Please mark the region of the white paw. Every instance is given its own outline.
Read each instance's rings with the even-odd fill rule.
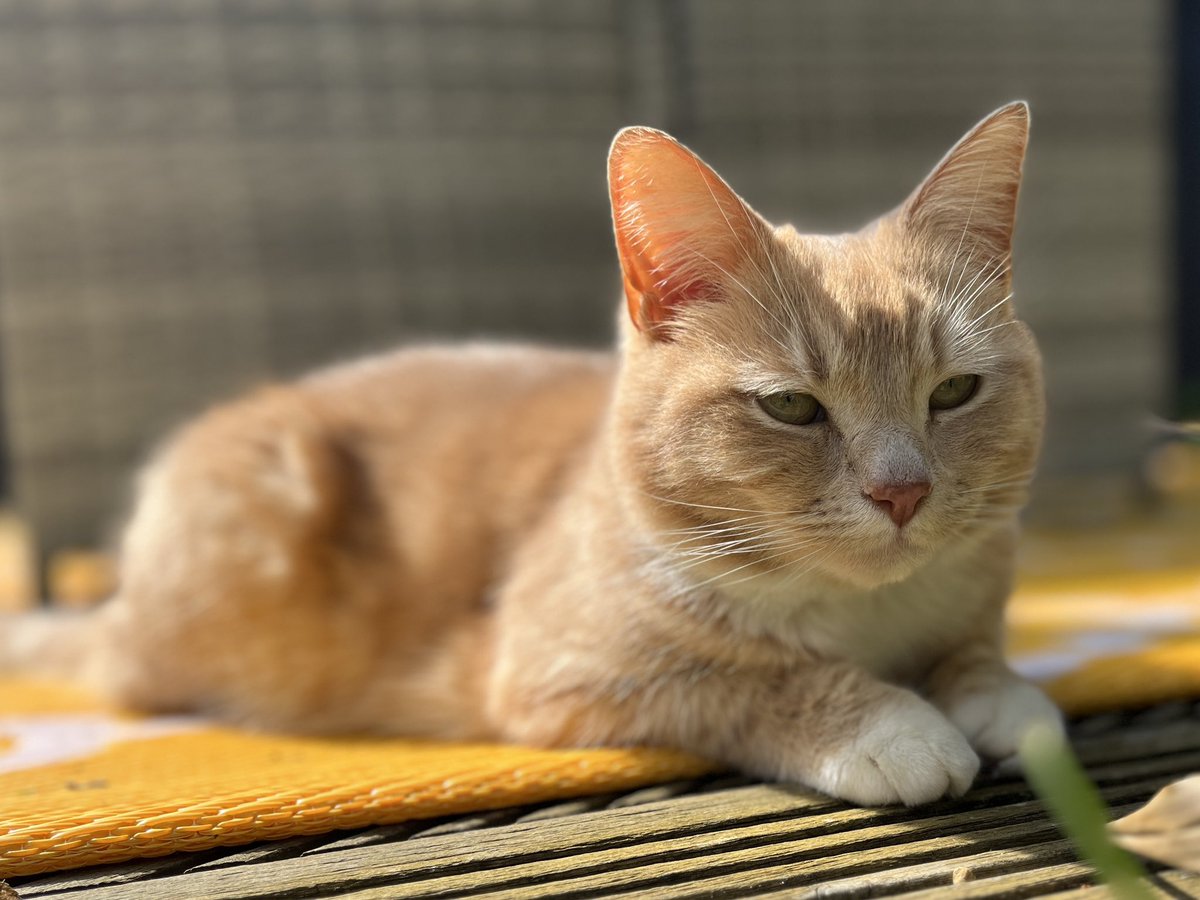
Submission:
[[[979,768],[979,760],[961,733],[935,709],[915,696],[900,695],[895,702],[882,709],[874,719],[865,723],[862,731],[836,751],[821,766],[814,786],[834,796],[865,806],[876,806],[900,803],[911,806],[936,800],[946,795],[960,796],[969,788]]]
[[[946,711],[947,716],[962,732],[971,744],[982,756],[995,760],[1003,760],[1015,754],[1022,738],[1030,726],[1038,722],[1048,723],[1060,731],[1063,729],[1061,713],[1040,689],[1014,675],[988,690],[966,694],[954,701]]]

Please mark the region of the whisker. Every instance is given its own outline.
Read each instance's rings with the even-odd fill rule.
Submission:
[[[810,572],[822,561],[829,556],[830,550],[822,552],[818,550],[794,560],[787,561],[764,572],[757,572],[726,584],[725,586],[730,586],[742,583],[756,577],[775,574],[784,570],[791,566],[797,565],[812,560],[811,564],[790,575],[781,585],[786,587]]]
[[[967,494],[982,493],[1016,487],[1029,487],[1031,479],[1026,478],[1003,482],[959,491],[958,494]]]
[[[787,586],[793,584],[798,580],[811,572],[825,560],[833,551],[827,548],[824,552],[815,551],[787,565],[797,564],[811,560],[810,564],[798,570],[790,575],[785,581],[783,586]]]
[[[767,562],[788,554],[786,549],[761,559],[751,560],[728,571],[722,572],[696,583],[688,585],[667,599],[677,599],[733,574],[755,565]]]
[[[739,279],[718,263],[694,248],[686,247],[687,251],[706,261],[732,281],[771,318],[785,334],[789,331],[782,321]],[[775,335],[770,335],[780,348],[786,352],[790,349]]]
[[[1000,265],[967,295],[956,299],[956,303],[952,315],[952,326],[955,333],[954,340],[960,342],[971,339],[974,328],[995,309],[1012,298],[1011,292],[987,310],[969,321],[965,321],[968,311],[978,297],[1011,269],[1003,259]]]
[[[717,209],[730,231],[743,255],[750,264],[758,268],[755,262],[737,231],[733,226],[724,208],[717,197],[708,179],[704,177],[704,172],[699,160],[695,160],[695,164],[700,173],[701,179],[709,193]],[[783,297],[779,296],[776,299],[783,304]],[[764,274],[758,269],[759,275]]]
[[[1011,256],[1007,254],[997,254],[989,258],[980,265],[975,274],[967,284],[957,288],[953,294],[944,300],[944,304],[956,316],[961,317],[968,311],[970,301],[999,278],[1004,276],[1011,269]]]
[[[977,339],[997,329],[1018,324],[1018,320],[1007,320],[1007,321],[991,326],[975,333],[973,337]]]
[[[639,489],[639,493],[649,498],[668,503],[693,508],[756,514],[767,516],[797,515],[806,511],[802,510],[764,511],[742,508],[693,503],[660,496]]]
[[[787,311],[792,322],[791,330],[773,314],[755,297],[756,302],[768,313],[785,334],[799,334],[810,356],[814,353],[805,331],[800,327],[795,310],[787,303],[786,296],[787,292],[772,254],[763,237],[759,235],[758,242],[772,270],[779,290],[772,288],[762,268],[749,250],[732,224],[724,208],[701,170],[701,179],[705,185],[718,211],[728,227],[744,257],[752,268],[759,274],[781,308]],[[777,341],[786,352],[790,350]],[[696,166],[700,168],[698,160]]]
[[[964,225],[960,237],[952,258],[949,272],[941,294],[940,303],[946,303],[946,292],[951,278],[958,261],[973,215],[978,198],[984,172],[981,168]],[[957,294],[971,256],[969,253],[965,259],[953,292],[952,297]]]
[[[796,324],[794,309],[787,302],[787,291],[784,285],[778,268],[775,263],[774,256],[766,242],[765,236],[760,235],[759,240],[760,249],[762,249],[770,267],[778,290],[776,297],[780,304],[792,314],[793,324]],[[751,265],[756,265],[752,259]]]
[[[963,490],[957,491],[957,493],[970,493],[984,491],[1000,486],[1012,484],[1027,484],[1036,472],[1036,465],[1021,472],[1016,473],[1009,477],[999,480]]]
[[[671,575],[678,576],[689,570],[707,562],[747,555],[769,553],[768,559],[812,543],[812,538],[798,540],[789,532],[778,528],[739,539],[732,539],[713,546],[700,546],[683,549],[669,548],[665,556],[653,561],[650,566]],[[750,560],[751,564],[762,560]]]
[[[660,531],[655,532],[656,536],[665,537],[686,534],[708,534],[754,527],[761,527],[765,524],[759,520],[775,515],[770,513],[761,513],[759,514],[735,517],[683,528]]]
[[[722,552],[722,551],[758,541],[767,541],[776,536],[776,532],[769,530],[763,530],[758,533],[738,538],[731,538],[719,540],[715,543],[705,543],[709,536],[685,539],[663,547],[666,551],[684,556],[695,556]]]
[[[970,299],[976,296],[978,288],[985,289],[1006,267],[1006,257],[999,254],[988,259],[977,271],[970,281],[960,291],[956,289],[953,295],[945,302],[956,319],[964,316],[969,305]]]
[[[798,312],[794,305],[788,302],[787,296],[788,292],[784,284],[771,247],[767,243],[768,237],[763,234],[758,234],[758,243],[772,271],[778,290],[776,297],[792,327],[789,333],[792,337],[798,336],[810,361],[815,357],[815,351],[806,330],[800,321]],[[751,264],[761,272],[761,268],[751,260]]]
[[[976,326],[995,310],[1007,302],[1012,299],[1014,293],[1010,292],[974,319],[964,327],[963,332],[958,339],[963,340],[969,340],[974,338],[981,334],[986,333],[986,330],[981,332],[976,330]]]
[[[716,544],[679,550],[680,555],[693,557],[702,556],[718,556],[730,553],[736,553],[753,552],[756,548],[777,542],[787,537],[785,533],[770,532],[765,534],[748,536],[744,538],[727,541]]]
[[[743,555],[781,547],[801,547],[811,541],[794,541],[789,534],[781,533],[772,533],[726,547],[710,548],[695,548],[675,553],[676,558],[707,560],[721,558],[727,556]],[[684,567],[691,567],[692,562],[688,562]]]
[[[665,545],[664,549],[671,551],[686,552],[700,551],[704,548],[715,548],[734,541],[743,541],[750,539],[767,536],[772,533],[771,529],[763,528],[749,534],[736,530],[730,531],[725,534],[697,535],[681,539]],[[736,535],[745,535],[740,538]]]
[[[1012,299],[1013,293],[1009,292],[996,303],[970,321],[960,326],[959,337],[970,337],[977,325],[984,320],[996,309]],[[978,297],[1009,270],[1005,267],[987,281],[978,286],[970,296],[964,298],[962,308],[965,316],[966,312],[975,302]]]

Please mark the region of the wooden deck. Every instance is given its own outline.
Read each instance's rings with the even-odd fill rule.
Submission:
[[[441,897],[570,898],[781,897],[859,898],[879,896],[1001,898],[1066,895],[1092,900],[1092,878],[1018,776],[992,772],[965,798],[916,810],[850,808],[795,789],[728,776],[667,785],[633,793],[313,837],[25,879],[11,883],[18,897],[111,900],[353,897],[362,900]],[[1073,724],[1076,748],[1115,814],[1131,810],[1168,782],[1200,769],[1200,704],[1173,704],[1134,714],[1093,717]],[[1154,878],[1165,897],[1200,897],[1200,876],[1160,871]]]

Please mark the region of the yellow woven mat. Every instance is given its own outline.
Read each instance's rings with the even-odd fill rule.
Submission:
[[[65,687],[12,681],[0,683],[0,878],[192,850],[494,808],[614,790],[700,774],[712,768],[702,761],[671,752],[606,750],[549,752],[502,746],[443,745],[399,740],[293,738],[245,733],[186,719],[138,719],[103,710],[92,700]],[[1200,571],[1110,580],[1089,585],[1026,587],[1012,606],[1013,658],[1019,668],[1041,681],[1070,713],[1084,713],[1200,696]]]

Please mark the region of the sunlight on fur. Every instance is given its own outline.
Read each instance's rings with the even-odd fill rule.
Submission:
[[[361,731],[564,746],[649,744],[676,747],[861,804],[920,803],[966,791],[984,758],[1008,757],[1033,721],[1059,722],[1051,703],[1004,664],[1001,620],[1012,582],[1017,521],[1038,453],[1044,415],[1040,354],[1012,302],[1011,243],[1028,128],[1027,106],[1013,102],[980,121],[898,208],[853,234],[817,237],[767,223],[700,159],[667,135],[645,127],[622,130],[612,145],[608,177],[624,293],[616,354],[484,345],[415,348],[338,367],[214,408],[173,435],[141,472],[136,508],[122,541],[118,594],[96,613],[0,620],[0,668],[75,676],[129,706],[152,711],[196,710],[257,728],[318,732]]]

